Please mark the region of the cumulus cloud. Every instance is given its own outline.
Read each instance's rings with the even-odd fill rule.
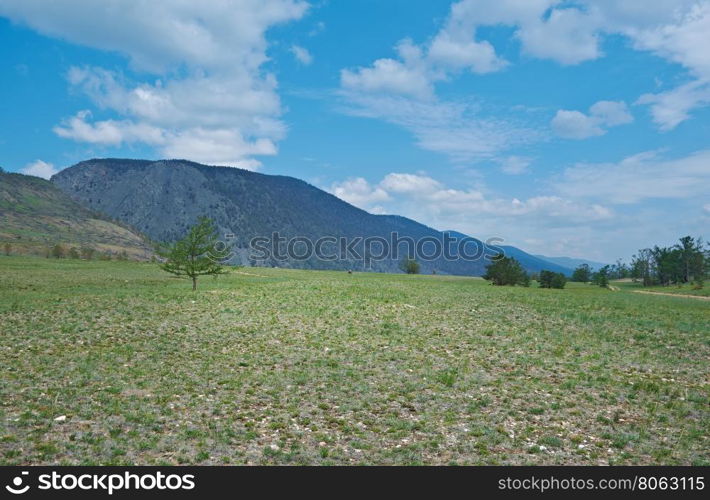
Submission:
[[[84,111],[66,119],[54,129],[58,135],[78,141],[115,146],[125,143],[139,142],[155,146],[162,155],[180,154],[188,159],[225,165],[259,166],[253,156],[275,154],[277,142],[283,138],[286,128],[280,119],[281,109],[275,76],[262,70],[268,44],[264,35],[271,26],[301,18],[308,6],[300,0],[251,0],[187,2],[125,0],[87,3],[79,0],[60,0],[49,3],[32,0],[9,0],[0,4],[0,14],[50,36],[60,37],[72,42],[125,55],[135,70],[158,77],[143,81],[133,81],[124,75],[101,68],[76,67],[69,70],[68,81],[75,89],[86,94],[101,112],[114,114],[111,118],[93,121],[91,114]],[[116,26],[130,26],[130,29],[116,29]]]
[[[30,163],[21,169],[21,173],[28,175],[49,179],[59,171],[53,166],[53,164],[45,162],[41,160],[37,160]]]
[[[581,203],[555,195],[531,197],[525,200],[514,198],[509,199],[486,196],[482,191],[473,189],[465,190],[449,188],[437,180],[425,175],[405,173],[391,173],[375,184],[371,184],[363,178],[349,179],[341,183],[334,183],[329,190],[342,199],[368,211],[376,206],[379,211],[383,211],[382,202],[393,213],[402,213],[443,229],[453,226],[447,223],[464,218],[475,218],[479,216],[514,217],[548,217],[568,221],[609,219],[614,214],[610,209],[599,204],[591,204]]]
[[[344,89],[354,92],[379,93],[411,96],[420,99],[429,99],[433,96],[432,75],[423,57],[421,49],[412,44],[411,40],[405,39],[397,45],[396,50],[401,60],[386,58],[375,60],[371,67],[360,68],[353,70],[345,69],[341,71],[341,85]]]
[[[360,208],[366,209],[376,207],[376,204],[390,199],[388,193],[383,189],[369,184],[366,179],[360,177],[356,178],[351,178],[339,183],[334,183],[330,188],[330,192],[339,198]]]
[[[653,118],[662,130],[670,130],[689,117],[693,109],[710,104],[710,52],[705,49],[707,34],[710,29],[710,0],[669,0],[664,2],[597,0],[566,1],[562,0],[462,0],[453,4],[445,22],[429,41],[418,45],[406,38],[396,46],[396,57],[377,59],[370,66],[342,70],[341,86],[348,98],[356,98],[361,104],[367,97],[403,97],[413,100],[436,102],[436,84],[451,79],[462,71],[484,74],[503,70],[510,64],[498,54],[492,43],[479,37],[480,28],[486,26],[513,26],[513,37],[520,42],[521,52],[530,57],[552,60],[563,65],[573,65],[603,57],[601,42],[605,35],[621,35],[629,39],[634,49],[648,51],[686,68],[693,80],[689,83],[661,92],[642,96],[637,103],[650,105]],[[603,135],[608,127],[630,122],[631,117],[624,103],[602,101],[588,113],[561,109],[553,121],[553,127],[562,137],[581,138]],[[431,141],[423,140],[420,127],[415,133],[421,146],[430,142],[438,143],[436,150],[455,156],[461,156],[437,136]],[[389,114],[375,107],[363,113],[395,123],[399,122],[401,113]],[[497,153],[512,146],[498,140]],[[454,130],[445,137],[455,137],[459,131]],[[463,141],[454,139],[456,146]]]
[[[605,127],[611,127],[631,123],[633,118],[624,102],[600,101],[590,107],[588,115],[578,111],[559,110],[553,119],[551,124],[555,133],[563,138],[580,139],[606,134]]]
[[[546,185],[548,192],[526,198],[508,197],[493,194],[484,189],[455,189],[425,174],[390,173],[374,184],[360,177],[356,183],[335,183],[330,190],[336,195],[374,213],[394,213],[406,216],[441,230],[451,229],[484,239],[493,236],[506,238],[506,243],[521,246],[528,251],[613,260],[619,257],[628,257],[636,247],[629,248],[628,241],[633,241],[640,247],[663,241],[671,242],[681,234],[702,234],[710,213],[710,206],[707,202],[707,187],[710,183],[710,150],[704,150],[680,158],[666,159],[658,152],[647,152],[628,157],[615,163],[597,164],[576,164],[566,169],[559,178],[550,178]],[[678,207],[679,213],[644,200],[673,199]],[[693,216],[680,217],[685,205]],[[698,218],[698,206],[702,213]]]

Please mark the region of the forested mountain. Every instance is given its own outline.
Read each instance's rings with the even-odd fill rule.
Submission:
[[[181,160],[154,161],[110,159],[84,161],[52,177],[52,182],[75,200],[85,206],[131,225],[157,241],[171,241],[182,236],[200,215],[206,215],[214,219],[222,234],[232,235],[239,251],[233,262],[246,264],[325,269],[362,269],[387,272],[399,271],[399,258],[407,256],[400,253],[397,259],[375,260],[365,263],[349,256],[345,260],[326,261],[313,257],[306,260],[269,258],[249,261],[248,243],[255,237],[270,238],[275,231],[285,239],[300,237],[313,241],[325,236],[346,238],[349,243],[359,237],[380,237],[389,241],[393,232],[418,240],[425,237],[442,239],[443,233],[407,218],[393,215],[374,215],[353,206],[324,191],[295,178],[262,174],[235,168],[212,167]],[[474,261],[438,259],[431,261],[421,260],[422,273],[437,272],[466,275],[483,275],[487,262],[484,258]],[[538,260],[513,247],[510,251],[533,259],[523,263],[530,271],[539,270]],[[365,251],[361,244],[352,247],[361,254]],[[338,245],[325,245],[330,254]],[[381,246],[373,245],[371,253],[376,254]],[[403,253],[408,253],[406,245],[400,247]],[[296,250],[305,251],[305,246],[296,246]]]

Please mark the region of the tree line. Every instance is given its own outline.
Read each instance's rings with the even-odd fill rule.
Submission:
[[[595,271],[587,264],[583,264],[574,269],[570,279],[574,282],[589,283],[607,288],[610,280],[627,279],[642,282],[644,286],[693,284],[696,289],[701,289],[710,270],[710,245],[704,243],[701,237],[686,236],[679,239],[677,244],[666,247],[656,246],[639,250],[628,265],[619,259],[614,265],[606,265]],[[564,274],[546,270],[529,275],[515,258],[498,255],[487,267],[483,278],[499,286],[530,286],[531,281],[537,281],[541,288],[564,288],[568,278]]]
[[[102,252],[90,247],[82,247],[78,248],[74,246],[68,247],[60,244],[56,244],[46,249],[45,254],[46,258],[92,260],[96,259],[101,260],[114,260],[125,261],[129,260],[129,256],[125,250],[114,254],[107,252]]]
[[[628,265],[619,260],[616,264],[604,266],[594,273],[588,265],[584,264],[576,268],[572,276],[572,281],[583,282],[594,282],[605,285],[610,280],[629,278],[636,282],[640,282],[645,286],[662,286],[692,284],[698,289],[703,288],[705,280],[710,269],[710,248],[700,237],[696,238],[686,236],[679,239],[677,244],[666,247],[655,246],[638,250]]]

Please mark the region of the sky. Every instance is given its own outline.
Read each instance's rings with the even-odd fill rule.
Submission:
[[[54,0],[0,0],[0,167],[45,178],[82,160],[99,157],[175,158],[300,178],[372,213],[402,214],[440,230],[456,230],[483,239],[498,237],[529,252],[606,261],[628,260],[638,248],[670,244],[683,235],[710,237],[710,0],[462,0],[454,2],[419,0],[201,0]]]

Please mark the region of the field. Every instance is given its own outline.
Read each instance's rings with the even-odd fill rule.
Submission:
[[[564,290],[497,288],[477,278],[362,274],[247,268],[218,279],[202,279],[195,294],[188,282],[171,278],[151,264],[0,257],[0,464],[706,464],[710,463],[709,375],[710,358],[710,303],[700,299],[639,294],[627,285],[616,292],[574,283]]]

